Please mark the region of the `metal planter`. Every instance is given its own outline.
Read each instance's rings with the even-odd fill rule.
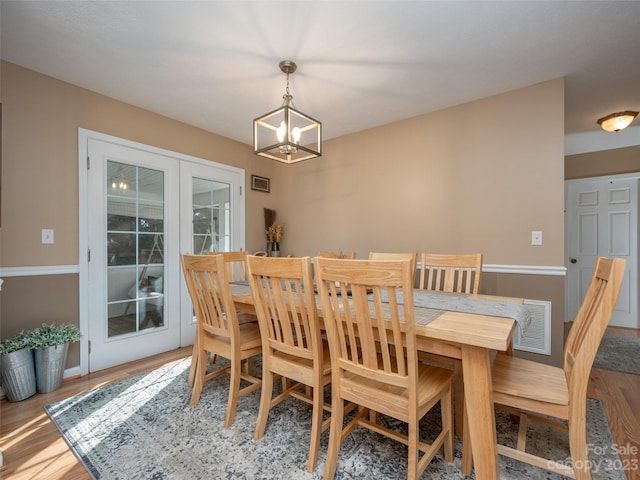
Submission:
[[[7,399],[12,402],[17,402],[33,396],[36,392],[36,381],[33,351],[29,348],[25,348],[20,350],[6,354],[0,357],[0,381],[5,392]]]
[[[37,389],[38,393],[48,393],[58,389],[62,383],[68,351],[69,343],[47,347],[43,347],[35,349],[35,368]]]

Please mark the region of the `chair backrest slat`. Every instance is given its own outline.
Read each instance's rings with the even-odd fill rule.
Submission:
[[[479,293],[482,271],[482,254],[436,254],[422,253],[420,265],[419,288],[428,290],[474,294]]]

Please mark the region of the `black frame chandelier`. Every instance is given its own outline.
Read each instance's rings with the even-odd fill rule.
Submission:
[[[253,122],[254,137],[253,144],[255,154],[285,163],[290,164],[314,158],[321,156],[322,130],[321,122],[293,108],[293,97],[290,93],[289,80],[289,75],[294,73],[297,68],[296,63],[290,60],[280,61],[279,67],[282,72],[286,74],[286,91],[283,97],[283,103],[281,107],[257,118]]]

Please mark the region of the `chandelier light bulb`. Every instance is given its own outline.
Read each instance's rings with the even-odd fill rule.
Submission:
[[[277,138],[279,143],[283,142],[283,141],[285,137],[286,129],[286,125],[284,121],[282,121],[279,128],[276,131]]]
[[[294,143],[299,144],[301,137],[301,129],[297,127],[294,127],[292,131],[293,141]]]

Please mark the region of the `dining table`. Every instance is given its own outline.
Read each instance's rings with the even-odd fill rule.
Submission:
[[[413,293],[417,350],[432,353],[461,360],[464,394],[469,438],[464,441],[470,441],[476,479],[499,479],[494,403],[492,395],[491,352],[497,351],[508,352],[511,347],[511,339],[517,324],[524,332],[530,320],[523,298],[518,298],[476,294],[453,294],[415,289]],[[256,314],[250,287],[242,282],[231,282],[231,292],[236,308],[240,312]],[[318,315],[322,321],[322,311],[318,300]]]

